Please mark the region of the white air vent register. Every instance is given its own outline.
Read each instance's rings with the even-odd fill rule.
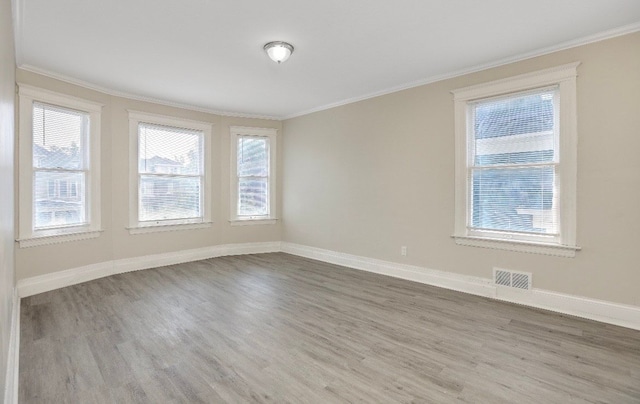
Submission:
[[[531,290],[532,278],[532,274],[530,273],[513,271],[499,268],[493,268],[493,274],[494,284],[500,286],[504,286],[524,290]]]

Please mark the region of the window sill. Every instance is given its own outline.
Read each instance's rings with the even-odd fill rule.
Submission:
[[[551,244],[539,243],[527,241],[520,241],[495,239],[467,236],[458,236],[454,235],[453,237],[458,245],[505,250],[512,251],[539,254],[562,257],[573,258],[581,248],[577,246],[572,246]]]
[[[19,243],[19,248],[25,248],[38,246],[49,245],[67,242],[91,239],[99,237],[102,230],[88,230],[86,231],[80,231],[63,233],[48,235],[35,235],[31,237],[19,239],[15,240]]]
[[[235,226],[256,225],[272,225],[277,223],[277,219],[271,218],[255,218],[251,219],[237,219],[229,220],[231,226]]]
[[[145,225],[128,227],[129,233],[132,235],[153,233],[160,232],[175,231],[190,230],[206,228],[210,228],[212,224],[211,220],[206,222],[174,224]]]

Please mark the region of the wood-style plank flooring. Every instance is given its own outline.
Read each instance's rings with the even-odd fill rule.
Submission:
[[[233,403],[256,402],[328,403],[357,402],[386,403],[640,403],[640,332],[509,304],[283,254],[283,253],[218,258],[113,276],[22,299],[19,400],[23,403]]]

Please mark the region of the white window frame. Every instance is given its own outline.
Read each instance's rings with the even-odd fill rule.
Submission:
[[[100,137],[102,104],[24,84],[18,82],[19,92],[19,139],[18,143],[19,169],[19,183],[18,187],[19,207],[18,241],[20,248],[30,247],[99,237],[102,230],[101,226],[100,167]],[[82,225],[35,229],[33,201],[34,203],[33,134],[33,109],[34,101],[83,112],[89,115],[89,131],[87,135],[86,166],[85,204],[87,223]]]
[[[580,249],[576,244],[576,207],[577,147],[576,88],[577,68],[580,62],[568,64],[517,76],[454,90],[455,128],[455,165],[456,169],[455,184],[455,228],[453,236],[457,244],[462,245],[567,257],[575,257],[576,251]],[[559,154],[557,175],[559,211],[559,236],[546,239],[542,236],[537,239],[508,232],[473,232],[469,230],[471,197],[468,170],[471,158],[468,143],[473,136],[470,124],[470,104],[479,100],[543,88],[557,85],[559,89],[559,143],[557,149]]]
[[[230,161],[231,165],[230,170],[231,175],[230,182],[230,221],[231,225],[272,224],[277,223],[276,212],[277,208],[276,187],[277,129],[271,128],[244,127],[238,126],[232,126],[230,129]],[[269,194],[268,203],[268,214],[259,216],[238,216],[238,188],[237,161],[237,151],[238,139],[241,137],[260,137],[269,139],[269,165],[268,190]]]
[[[129,210],[130,217],[128,230],[130,234],[141,234],[168,231],[197,229],[211,227],[212,221],[212,194],[211,190],[212,186],[212,156],[211,152],[212,142],[212,127],[211,123],[143,112],[129,110],[129,134],[130,164],[129,193],[130,197]],[[175,128],[202,131],[203,135],[203,155],[204,183],[202,189],[202,216],[198,218],[172,220],[151,222],[139,222],[139,207],[138,202],[140,189],[138,169],[139,165],[138,158],[139,127],[140,123],[164,126]]]

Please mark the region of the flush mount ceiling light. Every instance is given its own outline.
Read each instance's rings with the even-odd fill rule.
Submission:
[[[294,48],[291,44],[281,41],[274,41],[268,43],[264,45],[264,50],[272,60],[280,64],[288,59],[293,52]]]

